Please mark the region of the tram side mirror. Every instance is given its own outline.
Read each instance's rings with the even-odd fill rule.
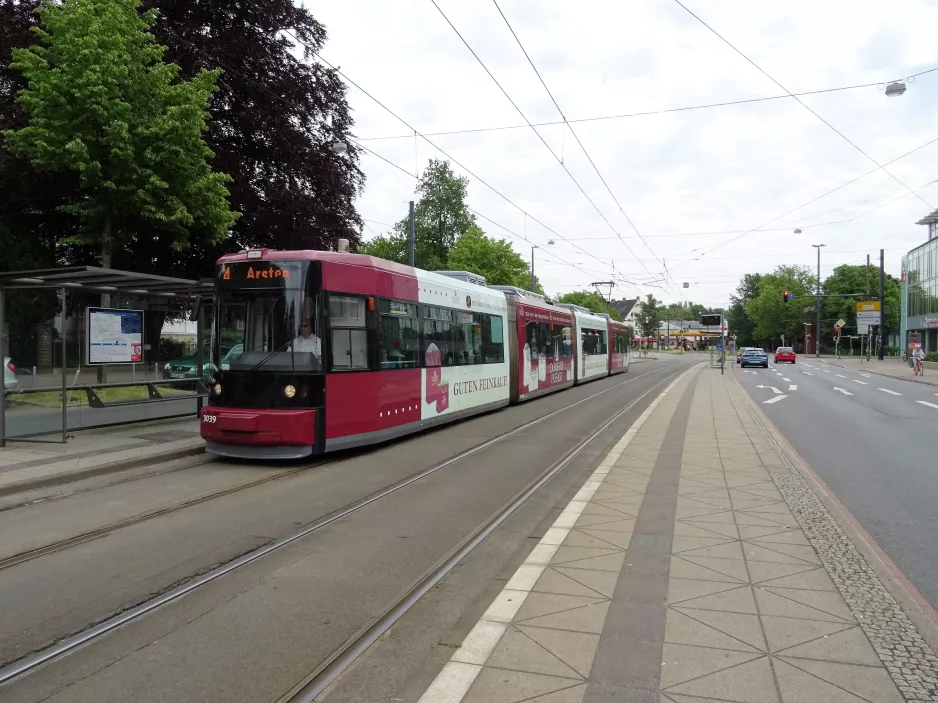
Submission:
[[[198,321],[201,312],[202,306],[202,295],[196,296],[192,310],[189,316],[189,321],[196,322]]]

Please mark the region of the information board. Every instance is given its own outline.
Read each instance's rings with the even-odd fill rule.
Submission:
[[[143,340],[143,311],[96,308],[88,307],[86,314],[86,359],[88,364],[129,364],[142,362]]]

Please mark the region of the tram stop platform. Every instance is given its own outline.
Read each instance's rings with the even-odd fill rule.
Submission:
[[[437,675],[427,674],[413,697],[423,703],[492,703],[524,701],[543,703],[837,703],[938,701],[938,660],[935,656],[935,622],[878,557],[846,513],[768,425],[760,410],[747,399],[733,375],[698,365],[674,382],[621,438],[507,582],[478,622],[459,623],[460,638],[446,641],[452,653]]]
[[[156,462],[166,462],[204,452],[204,444],[199,431],[199,419],[194,416],[181,419],[163,420],[91,430],[84,430],[71,435],[67,443],[56,442],[54,436],[33,438],[44,442],[25,442],[9,441],[5,448],[0,448],[0,496],[57,485]]]

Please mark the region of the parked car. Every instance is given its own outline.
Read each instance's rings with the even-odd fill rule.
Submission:
[[[165,364],[163,370],[163,377],[167,379],[186,379],[199,378],[196,355],[192,354],[171,361]],[[238,344],[225,351],[221,360],[223,368],[228,361],[240,355],[243,351],[243,345]],[[206,350],[203,365],[203,377],[208,378],[214,368],[210,353]]]
[[[6,392],[12,392],[16,390],[19,383],[16,377],[16,368],[10,357],[3,357],[4,387]]]
[[[775,352],[774,361],[776,364],[782,362],[789,362],[795,365],[796,361],[796,355],[792,347],[778,347]]]
[[[760,349],[747,349],[743,354],[741,360],[741,367],[744,368],[748,366],[759,366],[763,368],[768,368],[769,364],[767,353]]]

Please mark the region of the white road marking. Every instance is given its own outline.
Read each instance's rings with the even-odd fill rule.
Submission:
[[[768,388],[772,390],[775,395],[779,394],[782,392],[777,388],[772,386],[768,386],[762,385],[761,384],[756,387],[762,389]]]
[[[852,379],[853,382],[864,385],[868,385],[869,384],[865,381],[863,381],[856,379]]]
[[[841,378],[846,378],[846,376],[844,375],[838,374],[834,374],[837,376]]]
[[[917,402],[926,406],[938,409],[938,404],[936,404],[926,401],[919,400],[915,402]]]
[[[900,396],[903,394],[889,389],[883,388],[879,388],[877,389],[881,391],[896,396]]]
[[[783,377],[783,380],[790,383],[791,381],[791,379],[786,377]]]
[[[793,384],[791,386],[790,384],[788,389],[789,391],[793,391],[797,390],[797,385]]]
[[[809,372],[805,371],[802,371],[802,372],[804,375],[813,376],[813,374]]]
[[[867,373],[861,373],[858,375],[860,375],[866,378],[870,378],[871,376],[871,374]]]
[[[845,389],[837,387],[834,387],[833,390],[836,391],[840,392],[845,395],[849,396],[853,396],[854,394],[850,392]]]
[[[826,369],[823,369],[824,373],[826,373],[830,374],[832,372]]]
[[[765,401],[763,401],[763,404],[769,404],[777,402],[789,396],[783,394],[782,395],[778,395]]]

